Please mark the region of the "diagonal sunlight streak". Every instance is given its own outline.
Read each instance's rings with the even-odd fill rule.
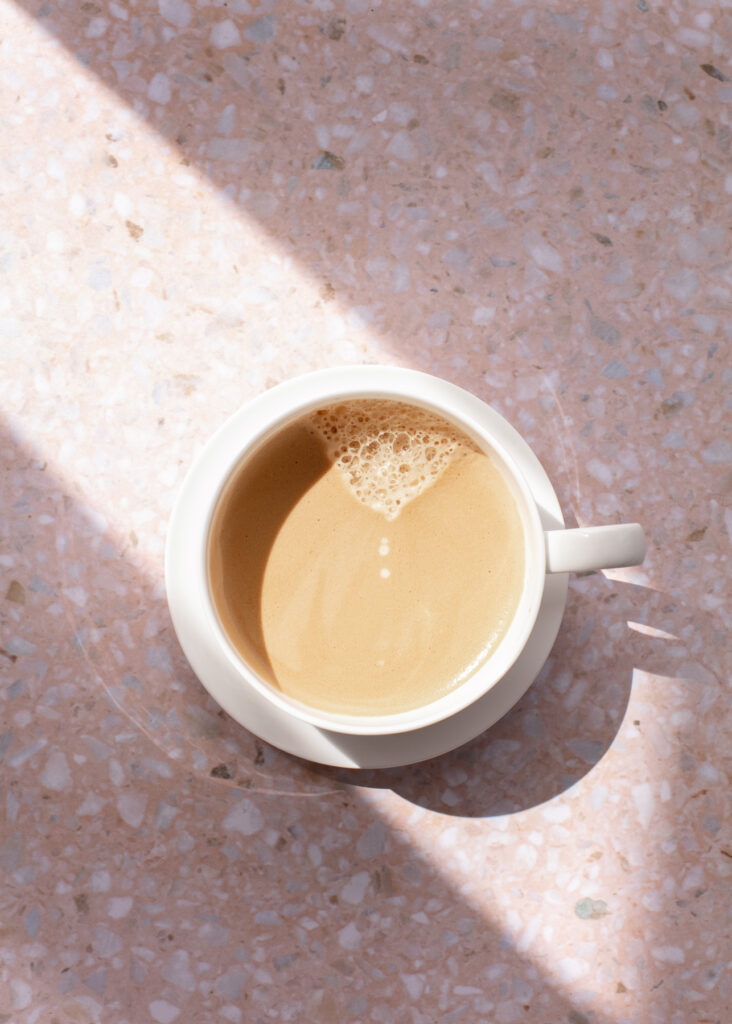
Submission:
[[[182,470],[167,465],[165,442],[153,442],[156,410],[124,408],[124,392],[110,376],[108,389],[97,374],[82,401],[82,410],[58,432],[48,428],[47,402],[59,406],[53,394],[63,390],[64,381],[58,370],[41,391],[46,404],[24,406],[13,432],[22,437],[44,439],[37,456],[59,480],[59,495],[73,495],[73,514],[60,517],[69,548],[62,552],[64,565],[90,573],[82,555],[87,542],[94,554],[108,543],[147,581],[139,602],[146,621],[128,627],[133,634],[122,632],[115,645],[123,657],[152,644],[156,649],[170,643],[159,570],[164,536],[154,527],[157,516],[164,519]],[[109,682],[119,674],[114,651],[105,652],[105,627],[94,627],[85,609],[96,600],[97,592],[93,578],[83,593],[75,593],[77,605],[69,595],[63,607],[78,651],[86,667],[118,708],[160,749],[180,763],[183,749],[174,727],[166,729],[166,721],[147,719],[148,679],[159,703],[157,688],[164,685],[172,690],[163,711],[175,711],[185,693],[176,690],[177,680],[169,681],[159,661],[138,668],[142,691]],[[462,881],[455,899],[480,916],[533,971],[534,983],[552,990],[563,1005],[585,1004],[581,992],[574,983],[581,968],[576,963],[554,964],[551,955],[551,931],[532,936],[532,918],[520,918],[508,895],[498,902],[478,899],[459,850],[451,855],[447,867],[441,866],[428,841],[415,842],[412,834],[408,840],[444,882],[451,887],[450,872],[454,867]],[[101,393],[103,400],[101,447],[110,446],[115,435],[124,437],[125,448],[116,462],[104,464],[78,452],[84,434],[77,425],[95,421],[92,410]],[[354,351],[375,341],[359,319],[333,310],[334,302],[320,312],[323,333],[333,344],[347,335]],[[331,799],[339,794],[338,788],[315,792],[276,782],[256,765],[256,756],[248,756],[245,784],[264,796],[293,793]],[[151,497],[143,484],[137,484],[133,470],[135,456],[150,458],[151,452],[159,465],[160,491]],[[313,289],[307,281],[301,283],[291,264],[275,264],[270,283],[278,289],[278,317],[285,318],[280,302],[287,302],[284,281],[295,282],[298,289]],[[236,222],[247,230],[247,247],[255,251],[252,261],[271,262],[271,242],[239,213]],[[466,825],[475,841],[498,854],[505,849],[506,818],[486,836],[484,827]],[[210,760],[196,764],[196,754],[205,751],[200,734],[194,740],[184,734],[192,748],[193,767],[203,780],[210,768]],[[121,503],[107,491],[111,473],[129,486],[126,498]],[[436,825],[428,831],[413,824],[420,836],[431,835],[445,850],[454,832],[444,840]],[[522,870],[530,869],[532,843],[522,843],[518,864]],[[196,729],[210,730],[211,704],[207,702],[206,718],[194,722]],[[385,809],[362,794],[360,800],[384,818]],[[207,413],[211,428],[217,424],[222,411],[213,405]],[[239,782],[218,779],[217,786],[239,789]],[[246,384],[249,393],[257,391],[263,382],[249,379]],[[237,384],[225,396],[222,404],[233,404]],[[258,297],[246,291],[241,301],[246,306]],[[81,587],[79,580],[66,577],[67,589]],[[552,979],[556,969],[563,981],[559,986]],[[220,205],[220,196],[204,200]],[[222,379],[229,368],[221,366]],[[550,951],[541,956],[541,945]],[[295,769],[296,780],[303,769]]]
[[[276,43],[219,51],[209,39],[221,8],[160,4],[192,13],[182,31],[160,16],[157,3],[79,5],[5,1],[2,52],[9,125],[24,127],[25,151],[6,133],[0,169],[6,204],[1,245],[23,261],[15,292],[0,294],[2,355],[28,373],[0,381],[19,436],[43,443],[21,458],[18,480],[42,496],[54,521],[31,523],[66,537],[67,546],[33,569],[59,572],[66,595],[46,596],[39,636],[65,615],[80,669],[156,745],[199,784],[196,838],[208,884],[216,889],[215,842],[233,858],[216,901],[237,908],[241,931],[261,894],[238,889],[235,856],[256,857],[255,843],[215,828],[213,808],[250,790],[282,818],[281,837],[261,832],[277,851],[296,845],[298,797],[312,795],[340,822],[352,815],[368,838],[327,847],[328,814],[302,825],[307,841],[289,862],[294,878],[302,861],[328,897],[327,935],[359,972],[376,955],[353,946],[356,898],[368,888],[384,935],[392,918],[408,939],[403,991],[438,1005],[416,965],[428,940],[446,987],[453,970],[464,988],[482,987],[491,997],[457,993],[471,1018],[509,1023],[525,1017],[586,1024],[681,1020],[688,980],[716,944],[704,934],[705,898],[727,857],[713,846],[725,814],[713,765],[691,754],[724,749],[723,713],[697,725],[717,697],[723,673],[707,666],[724,633],[715,619],[679,605],[675,582],[653,547],[644,570],[613,570],[573,583],[573,605],[546,670],[513,716],[463,751],[360,787],[355,775],[337,778],[264,747],[222,716],[193,679],[171,634],[160,571],[168,511],[193,450],[241,402],[288,375],[331,363],[395,360],[454,379],[509,412],[554,476],[566,475],[564,505],[585,499],[587,519],[643,508],[659,527],[668,497],[640,486],[612,508],[594,484],[581,491],[577,468],[602,444],[591,423],[610,432],[632,394],[644,472],[661,450],[652,392],[629,361],[604,372],[615,312],[635,333],[650,373],[661,323],[683,307],[654,280],[639,297],[631,266],[653,261],[620,227],[610,247],[591,232],[606,221],[608,194],[633,168],[607,146],[613,113],[589,92],[578,101],[571,66],[585,39],[541,23],[550,46],[535,55],[533,12],[500,4],[485,18],[493,43],[511,39],[502,55],[472,46],[477,18],[439,32],[419,14],[408,47],[397,38],[405,15],[397,4],[371,37],[372,21],[347,15],[359,42],[348,52],[339,21],[323,14],[300,26],[301,5],[281,5]],[[662,82],[638,53],[623,67],[629,99],[626,152],[647,152],[661,115],[642,100]],[[669,198],[711,188],[710,163],[675,161],[674,188],[637,186],[651,222],[667,223]],[[426,904],[405,923],[401,874],[391,903],[389,868],[418,852]],[[567,163],[587,172],[561,211],[566,278],[555,273],[557,252],[539,240],[556,228],[551,211]],[[170,874],[154,845],[136,848],[166,913],[174,902]],[[24,785],[48,752],[35,738],[7,760]],[[80,834],[112,860],[125,826],[108,817],[109,845],[85,815]],[[663,38],[662,14],[633,6],[616,17],[641,41],[645,22]],[[56,729],[68,724],[55,707],[42,701],[21,712]],[[603,817],[607,808],[632,823],[627,851]],[[299,1020],[346,1014],[322,986],[323,999]],[[320,974],[320,955],[304,945],[300,984]],[[529,423],[541,380],[555,404]],[[273,904],[286,873],[265,858],[257,870],[275,873]],[[699,812],[678,834],[675,819],[693,800]],[[62,654],[51,689],[72,686]],[[563,724],[546,733],[541,713],[549,705]],[[667,274],[682,270],[673,244],[667,246]],[[712,113],[709,98],[696,86],[695,110]],[[357,863],[352,847],[382,849],[382,853]],[[359,102],[337,98],[358,77]],[[278,98],[294,94],[304,102],[283,113]],[[499,793],[478,801],[470,779]],[[335,112],[329,122],[318,108],[325,91]],[[671,343],[666,354],[680,373],[686,364]],[[432,809],[415,808],[405,823],[404,804],[420,798]],[[12,920],[27,913],[23,881]],[[569,936],[580,952],[566,957],[556,952]],[[450,67],[461,44],[470,67]],[[556,881],[531,889],[542,868]],[[22,624],[21,609],[9,602],[9,622]],[[371,993],[389,980],[365,975]],[[505,168],[489,152],[494,132]],[[642,881],[659,881],[645,904]],[[669,78],[683,69],[668,51]],[[572,386],[560,387],[570,355]],[[155,762],[162,787],[171,766]],[[697,983],[711,993],[718,973]],[[0,854],[13,862],[14,839]]]

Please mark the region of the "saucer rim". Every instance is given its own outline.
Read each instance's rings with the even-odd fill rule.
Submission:
[[[329,730],[305,722],[278,709],[240,675],[206,628],[207,620],[199,601],[186,584],[185,560],[191,553],[184,512],[193,491],[199,486],[194,471],[206,453],[253,403],[247,402],[209,439],[183,482],[171,516],[166,547],[166,588],[173,627],[190,665],[204,688],[234,720],[258,737],[287,753],[321,764],[346,768],[373,768],[396,767],[438,756],[472,739],[497,722],[526,692],[548,657],[557,635],[565,607],[568,583],[568,574],[547,575],[541,604],[524,649],[505,675],[474,703],[441,720],[403,732],[363,735]],[[546,472],[530,446],[507,420],[479,398],[467,392],[493,430],[500,432],[501,441],[522,472],[535,502],[544,531],[565,527],[558,498]]]

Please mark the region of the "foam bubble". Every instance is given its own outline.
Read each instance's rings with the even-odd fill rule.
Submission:
[[[439,415],[405,403],[386,400],[356,400],[318,410],[307,418],[311,427],[323,441],[328,455],[357,499],[389,520],[395,519],[406,505],[432,485],[453,462],[480,450],[467,436]]]

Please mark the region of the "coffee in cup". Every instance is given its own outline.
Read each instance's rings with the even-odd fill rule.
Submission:
[[[496,460],[461,430],[436,412],[407,402],[378,398],[358,398],[319,407],[280,427],[235,467],[221,493],[210,524],[207,553],[209,593],[222,630],[239,658],[275,691],[296,703],[334,715],[394,716],[433,703],[459,687],[493,655],[512,622],[523,593],[526,568],[524,527],[513,488]]]

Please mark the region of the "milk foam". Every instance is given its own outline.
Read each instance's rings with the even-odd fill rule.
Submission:
[[[469,453],[481,451],[466,435],[437,414],[399,401],[369,399],[352,401],[318,410],[308,418],[308,425],[324,442],[328,456],[358,501],[392,521],[408,503],[421,495],[454,463]]]

